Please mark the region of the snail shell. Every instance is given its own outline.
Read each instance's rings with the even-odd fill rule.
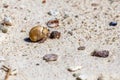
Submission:
[[[30,31],[29,34],[29,36],[30,40],[34,42],[39,41],[46,40],[49,34],[49,29],[48,29],[44,27],[38,26],[33,27]]]

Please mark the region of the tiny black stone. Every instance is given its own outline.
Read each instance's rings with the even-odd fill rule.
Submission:
[[[36,66],[39,66],[39,63],[37,63]]]
[[[117,22],[111,22],[110,21],[109,26],[116,26],[117,24]]]

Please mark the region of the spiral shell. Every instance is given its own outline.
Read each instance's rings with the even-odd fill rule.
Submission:
[[[30,40],[34,42],[39,41],[46,40],[49,34],[49,29],[48,29],[45,27],[40,26],[36,26],[34,27],[30,30],[29,35]]]

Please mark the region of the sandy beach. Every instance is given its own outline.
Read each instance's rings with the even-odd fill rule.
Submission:
[[[120,23],[120,0],[48,0],[44,3],[42,3],[42,0],[0,0],[0,22],[1,24],[5,16],[8,16],[11,20],[12,26],[8,26],[2,25],[9,30],[5,34],[0,30],[0,80],[5,80],[6,72],[2,68],[3,65],[9,67],[11,70],[11,74],[6,80],[120,80]],[[29,32],[35,25],[40,25],[46,27],[51,31],[58,31],[62,34],[59,39],[52,39],[48,38],[44,43],[34,42],[30,42],[26,40],[29,38]],[[54,54],[58,55],[58,59],[55,61],[46,62],[42,57],[47,54]],[[92,56],[92,53],[96,50],[100,51],[105,50],[109,51],[109,56],[102,57],[96,56]],[[52,28],[48,27],[47,22],[53,19],[59,20],[59,26]],[[114,22],[118,23],[114,26],[111,26],[109,22]],[[73,72],[67,69],[73,66]],[[78,48],[82,46],[82,49]]]

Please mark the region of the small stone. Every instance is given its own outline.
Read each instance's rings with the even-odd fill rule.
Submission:
[[[104,80],[104,78],[102,74],[96,79],[99,80]]]
[[[77,77],[81,74],[79,73],[75,73],[74,72],[73,77]]]
[[[50,35],[51,40],[52,39],[57,39],[55,38],[59,39],[61,35],[61,33],[57,31],[52,31]]]
[[[59,26],[59,20],[57,19],[53,19],[55,20],[50,20],[47,22],[47,26],[51,28],[54,28]]]
[[[95,7],[99,5],[100,4],[94,3],[93,3],[90,5]]]
[[[27,20],[27,17],[24,17],[24,20]]]
[[[8,26],[12,26],[12,22],[10,17],[6,16],[5,16],[2,24]]]
[[[85,75],[80,75],[75,79],[78,80],[87,80],[87,76]]]
[[[68,14],[64,14],[63,19],[65,19],[69,17],[69,15]]]
[[[69,33],[72,37],[73,33],[72,31],[68,31],[68,35]]]
[[[8,28],[7,28],[2,25],[0,25],[0,29],[3,33],[7,33],[8,32]]]
[[[101,50],[103,51],[96,51],[92,52],[92,56],[100,57],[105,58],[109,56],[109,51],[105,50]]]
[[[42,3],[46,3],[46,0],[42,0]]]
[[[68,71],[73,72],[74,72],[81,69],[83,67],[79,66],[73,66],[75,67],[70,67],[69,66]]]
[[[85,50],[85,46],[81,46],[77,48],[79,49],[77,50]]]
[[[22,32],[26,32],[23,28],[21,31]]]
[[[75,18],[78,18],[80,16],[76,15],[75,14]]]
[[[6,28],[2,29],[3,34],[4,33],[7,33],[9,31],[7,30],[9,29]]]
[[[36,66],[39,66],[41,64],[37,63]]]
[[[58,55],[56,54],[45,54],[47,55],[43,56],[43,60],[45,60],[47,62],[52,61],[56,61],[58,59]]]
[[[8,8],[10,6],[6,4],[3,4],[4,9],[5,8]]]
[[[109,26],[116,26],[117,24],[117,22],[111,22],[110,21]]]

